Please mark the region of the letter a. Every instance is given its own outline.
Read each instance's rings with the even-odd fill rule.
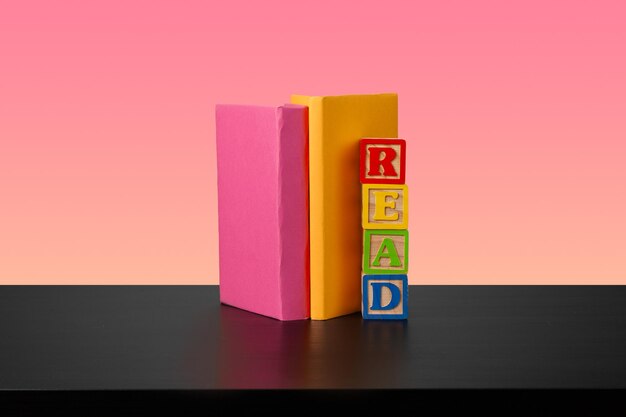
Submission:
[[[390,267],[400,267],[401,263],[400,259],[393,241],[391,238],[384,238],[374,260],[372,264],[374,266],[380,266],[380,258],[390,258]]]

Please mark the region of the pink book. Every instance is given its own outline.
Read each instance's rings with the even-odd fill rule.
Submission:
[[[307,155],[308,115],[306,106],[288,105],[273,107],[238,105],[216,105],[216,112],[220,270],[220,299],[222,303],[281,320],[307,319],[310,315],[309,300],[308,246],[308,172]]]

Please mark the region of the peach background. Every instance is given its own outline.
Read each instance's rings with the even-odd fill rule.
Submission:
[[[400,134],[409,140],[407,180],[411,188],[411,282],[431,284],[529,284],[626,283],[626,7],[624,2],[526,1],[383,2],[322,0],[313,2],[281,1],[247,2],[67,1],[5,2],[0,13],[0,284],[199,284],[218,283],[214,109],[215,102],[273,104],[287,101],[291,93],[320,94],[398,91],[400,98]]]

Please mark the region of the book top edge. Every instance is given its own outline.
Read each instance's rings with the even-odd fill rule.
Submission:
[[[390,92],[386,93],[382,93],[362,94],[355,94],[333,95],[317,95],[295,94],[291,95],[292,99],[295,97],[306,97],[312,99],[323,99],[346,98],[368,97],[387,96],[393,96],[397,97],[398,95],[397,93]]]
[[[280,105],[259,105],[237,104],[224,103],[220,103],[215,105],[216,109],[220,108],[227,109],[231,108],[234,109],[240,109],[263,110],[273,109],[275,110],[283,108],[292,109],[299,109],[307,107],[302,105],[297,104],[287,103]]]

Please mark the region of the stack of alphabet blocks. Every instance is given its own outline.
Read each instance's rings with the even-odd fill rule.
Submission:
[[[408,315],[408,188],[405,182],[406,142],[401,139],[391,139],[368,138],[360,140],[360,179],[362,191],[363,262],[362,267],[362,315],[364,319],[385,319],[389,320],[406,319]]]

